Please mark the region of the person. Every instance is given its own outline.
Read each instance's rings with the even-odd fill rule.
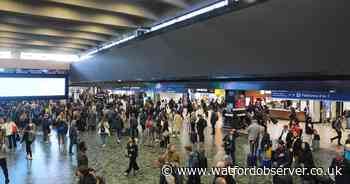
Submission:
[[[77,163],[77,168],[81,168],[79,167],[84,166],[88,167],[89,163],[88,158],[86,152],[87,152],[87,148],[85,142],[83,141],[81,142],[80,142],[78,146]]]
[[[82,166],[78,168],[77,173],[78,178],[79,176],[79,180],[78,184],[97,184],[97,179],[95,175],[95,171],[92,169],[85,166]]]
[[[160,166],[169,166],[173,168],[172,169],[176,168],[180,166],[180,157],[178,153],[177,152],[176,145],[174,144],[169,144],[165,153],[163,155],[162,154],[158,160]],[[167,180],[172,180],[174,184],[175,183],[178,183],[182,181],[182,179],[180,175],[176,172],[173,172],[171,176],[169,177],[164,176],[161,172],[160,175],[160,184],[168,184]],[[163,167],[159,167],[161,168]],[[176,171],[175,169],[174,171]]]
[[[215,135],[215,131],[216,123],[218,120],[218,112],[215,110],[213,110],[211,114],[210,122],[211,122],[212,131],[212,135]]]
[[[116,120],[115,119],[116,123],[116,132],[117,142],[119,145],[122,137],[122,132],[124,127],[123,120],[120,114],[121,113],[116,113],[116,118],[115,116]]]
[[[58,143],[59,147],[60,148],[65,145],[65,141],[66,135],[68,131],[68,126],[66,118],[64,111],[63,111],[59,113],[59,115],[56,120],[57,126]]]
[[[272,121],[272,124],[270,128],[270,136],[272,143],[272,149],[274,152],[277,148],[278,141],[282,131],[281,127],[278,125],[276,121]],[[266,129],[265,131],[267,131]]]
[[[340,146],[339,145],[336,149],[336,151],[337,155],[332,160],[330,167],[329,166],[330,171],[334,171],[334,175],[336,170],[336,169],[340,170],[340,174],[336,174],[335,176],[335,180],[336,184],[347,184],[349,183],[350,175],[350,169],[349,165],[350,163],[344,158],[343,153]]]
[[[293,159],[294,157],[295,163],[295,164],[299,165],[299,159],[302,153],[302,142],[301,137],[300,137],[298,132],[297,131],[293,131],[292,144],[290,151],[291,152],[293,157],[292,156],[290,162],[292,165]]]
[[[258,143],[259,134],[261,129],[260,125],[257,122],[257,120],[252,120],[252,121],[251,125],[249,125],[247,130],[248,132],[248,142],[250,146],[250,152],[252,155],[256,155]]]
[[[49,141],[49,135],[51,131],[50,127],[51,123],[49,117],[50,116],[46,113],[45,113],[41,122],[42,122],[43,139],[43,141],[46,143],[50,142]]]
[[[200,168],[200,160],[198,152],[194,152],[191,145],[187,145],[184,147],[187,155],[188,155],[188,159],[186,165],[187,168]],[[201,182],[201,177],[198,172],[194,174],[190,174],[188,177],[187,184],[200,184]]]
[[[311,117],[307,117],[306,120],[305,124],[305,128],[304,141],[310,144],[311,144],[312,140],[312,136],[314,132],[314,128],[313,123]]]
[[[337,134],[338,135],[330,139],[331,143],[336,139],[338,139],[338,145],[342,145],[341,143],[342,135],[342,131],[343,129],[341,121],[339,115],[332,123],[332,127],[336,132]]]
[[[7,152],[7,148],[5,142],[5,131],[4,127],[0,125],[0,166],[3,172],[5,179],[5,184],[9,184],[9,176],[8,172],[6,156]]]
[[[176,137],[179,135],[180,135],[180,131],[182,128],[183,119],[182,116],[181,116],[179,111],[177,111],[174,117],[174,132],[173,132]]]
[[[224,145],[224,149],[227,155],[230,155],[232,164],[235,165],[235,158],[236,142],[236,138],[239,136],[236,130],[234,129],[232,129],[229,134],[224,137],[223,141]]]
[[[137,163],[138,151],[138,147],[136,141],[134,137],[130,137],[127,144],[127,156],[129,159],[129,166],[127,170],[125,171],[124,175],[127,176],[128,176],[132,169],[134,172],[134,177],[139,169],[139,167]]]
[[[134,113],[131,113],[130,116],[129,120],[130,132],[130,136],[133,137],[138,137],[138,122],[136,118]]]
[[[170,144],[170,133],[168,123],[168,121],[165,121],[162,128],[161,138],[161,142],[160,147],[168,148],[167,147],[167,145]]]
[[[17,131],[17,127],[15,123],[16,122],[11,121],[7,121],[9,122],[5,123],[6,131],[6,135],[8,139],[9,147],[9,149],[13,149],[12,148],[16,149],[17,145],[16,140]]]
[[[199,141],[200,143],[204,143],[204,131],[207,126],[207,121],[204,119],[202,114],[200,114],[198,115],[199,119],[197,123],[197,130]]]
[[[31,120],[25,129],[24,130],[24,134],[21,143],[25,142],[26,146],[27,159],[30,160],[32,160],[32,150],[31,146],[35,139],[35,134],[36,136],[35,129],[35,125],[34,125]]]
[[[142,128],[142,132],[143,134],[146,128],[147,117],[147,113],[142,107],[139,114],[139,116],[140,124]]]
[[[315,129],[314,128],[314,133],[312,141],[312,150],[315,151],[316,151],[320,149],[320,136],[317,130]]]
[[[296,110],[294,107],[290,107],[290,112],[289,119],[290,119],[289,123],[289,127],[292,127],[293,122],[298,121],[297,119],[297,115]]]
[[[111,135],[110,134],[109,127],[110,129],[109,124],[106,117],[104,116],[101,121],[98,125],[98,135],[100,135],[102,146],[103,147],[107,146],[106,145],[106,140],[107,136]]]
[[[236,184],[236,182],[233,175],[228,174],[224,175],[223,172],[218,172],[221,174],[217,174],[217,172],[214,177],[213,184]],[[216,168],[226,168],[227,166],[225,161],[219,160],[221,161],[218,161],[215,165]]]
[[[280,136],[279,139],[279,141],[283,141],[285,144],[287,141],[287,136],[290,132],[288,128],[288,125],[284,125]]]
[[[72,155],[73,155],[73,151],[72,150],[74,145],[77,145],[78,141],[78,131],[76,125],[76,124],[74,121],[71,125],[70,129],[69,130],[69,137],[70,141],[69,148],[69,154]]]
[[[95,130],[96,128],[97,117],[97,113],[95,108],[89,108],[87,117],[88,131],[91,130]]]
[[[316,179],[310,174],[311,169],[315,168],[316,167],[314,162],[312,152],[310,146],[307,142],[304,142],[303,141],[301,149],[302,147],[301,153],[299,157],[299,164],[303,165],[302,166],[303,169],[304,167],[306,174],[302,176],[301,177],[301,178],[303,182],[301,183],[304,183],[304,181],[307,181],[311,183]]]

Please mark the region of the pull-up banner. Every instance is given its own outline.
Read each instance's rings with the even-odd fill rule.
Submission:
[[[304,91],[295,91],[277,90],[273,90],[271,93],[272,98],[289,99],[299,99],[318,100],[322,100],[341,101],[350,101],[350,92],[349,94],[345,93],[327,92]]]

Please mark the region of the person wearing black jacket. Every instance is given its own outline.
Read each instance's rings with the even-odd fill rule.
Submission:
[[[124,175],[127,176],[128,176],[132,169],[134,170],[134,175],[136,175],[136,173],[139,169],[139,167],[137,163],[138,151],[138,147],[136,143],[136,141],[134,137],[130,137],[127,146],[127,156],[129,159],[129,166],[127,170],[125,171]]]
[[[216,123],[218,120],[218,112],[214,109],[212,113],[211,114],[210,123],[211,121],[212,131],[212,135],[215,135],[215,129]]]
[[[299,158],[299,162],[304,169],[305,167],[306,174],[303,176],[301,176],[302,181],[309,181],[307,182],[312,183],[315,181],[315,177],[313,177],[310,173],[310,171],[311,169],[316,167],[314,162],[312,152],[310,146],[307,142],[303,142],[305,143],[302,143],[302,150]]]
[[[116,129],[117,143],[120,144],[120,141],[122,137],[122,131],[124,127],[123,121],[120,114],[118,112],[116,115],[116,127],[115,127]]]
[[[69,154],[72,155],[73,155],[73,154],[72,150],[74,145],[77,145],[78,141],[78,131],[76,125],[74,120],[69,130],[69,141],[70,139],[69,148]]]
[[[27,159],[30,160],[32,160],[32,151],[31,146],[35,139],[35,134],[36,136],[35,130],[35,126],[32,122],[31,120],[30,122],[26,128],[24,130],[24,134],[22,138],[21,143],[25,142],[26,146]]]
[[[235,165],[235,158],[236,143],[236,139],[239,135],[237,131],[234,129],[232,129],[229,134],[224,137],[223,141],[224,145],[224,149],[227,155],[230,155],[232,160],[232,164]]]
[[[287,150],[285,145],[283,141],[280,140],[278,144],[278,147],[274,153],[273,151],[272,163],[273,161],[273,167],[278,168],[290,168],[291,166],[290,161],[292,157],[289,151]],[[274,175],[273,178],[273,184],[293,184],[293,180],[291,175]]]
[[[199,119],[197,123],[197,131],[199,139],[200,144],[201,143],[204,143],[204,130],[207,126],[207,122],[203,117],[203,115],[198,115]]]
[[[45,113],[43,118],[42,121],[43,138],[43,141],[46,143],[48,143],[49,139],[49,135],[51,131],[50,127],[51,123],[51,122],[47,113]]]

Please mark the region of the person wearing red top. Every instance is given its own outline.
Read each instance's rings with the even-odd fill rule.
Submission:
[[[299,134],[297,135],[301,137],[302,133],[302,130],[298,122],[294,122],[291,129],[292,132],[296,132]]]

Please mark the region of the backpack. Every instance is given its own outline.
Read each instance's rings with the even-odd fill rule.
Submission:
[[[101,134],[102,133],[105,133],[106,131],[103,123],[102,122],[100,129]]]
[[[332,122],[332,128],[335,129],[336,129],[336,125],[337,121],[335,120],[333,121]]]

